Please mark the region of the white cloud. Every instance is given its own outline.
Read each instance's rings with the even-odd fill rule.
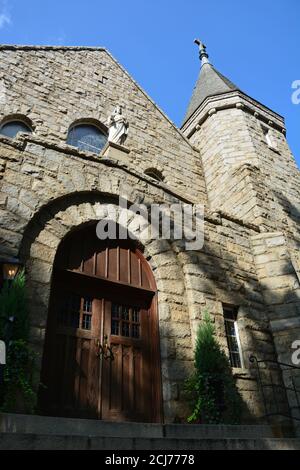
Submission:
[[[1,29],[7,25],[11,24],[11,18],[9,14],[5,13],[1,13],[0,16],[0,29]]]
[[[10,12],[10,5],[8,0],[0,0],[0,30],[9,25],[12,23]]]

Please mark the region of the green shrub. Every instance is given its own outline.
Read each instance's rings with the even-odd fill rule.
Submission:
[[[28,341],[29,329],[28,311],[27,304],[25,282],[25,274],[22,270],[13,280],[11,284],[7,281],[5,282],[0,294],[0,335],[3,337],[9,335],[9,339],[14,340],[22,339]],[[10,322],[8,318],[14,316],[14,321]]]
[[[25,276],[24,271],[21,271],[10,284],[6,281],[0,293],[0,338],[5,341],[7,350],[6,364],[4,372],[4,383],[1,387],[0,399],[0,403],[2,411],[10,411],[33,412],[36,400],[36,394],[33,388],[33,380],[34,362],[36,355],[30,347],[28,343],[29,333],[29,322],[25,283]]]
[[[192,409],[192,413],[188,418],[188,422],[195,423],[217,424],[221,423],[232,424],[239,424],[242,411],[242,401],[235,384],[228,358],[215,339],[215,329],[208,312],[205,312],[197,333],[194,361],[195,371],[191,377],[186,380],[185,387],[186,395],[190,403]]]

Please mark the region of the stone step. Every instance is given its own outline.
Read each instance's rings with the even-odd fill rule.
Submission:
[[[300,439],[274,438],[242,439],[238,438],[181,439],[175,438],[117,437],[92,437],[75,435],[71,436],[57,435],[47,435],[24,433],[0,433],[0,450],[99,450],[112,451],[131,450],[168,451],[172,450],[181,451],[222,450],[300,450]]]
[[[272,430],[271,426],[265,425],[203,425],[181,424],[163,424],[122,422],[121,423],[96,420],[50,417],[31,415],[0,413],[0,433],[16,433],[24,435],[27,434],[50,436],[84,436],[118,438],[125,438],[166,439],[255,439],[271,438],[275,437]]]

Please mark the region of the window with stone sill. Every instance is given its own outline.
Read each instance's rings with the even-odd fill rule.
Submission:
[[[81,150],[86,151],[92,152],[97,154],[103,149],[107,142],[107,135],[96,126],[88,123],[82,124],[77,124],[71,127],[68,134],[67,140],[67,144],[71,145]]]
[[[27,133],[28,134],[32,133],[32,130],[28,125],[21,121],[11,121],[7,122],[4,122],[0,127],[0,134],[7,137],[11,138],[15,138],[19,132]]]
[[[237,320],[238,308],[234,306],[227,306],[223,305],[223,310],[225,329],[228,348],[231,366],[236,369],[240,369],[244,368],[242,353]]]

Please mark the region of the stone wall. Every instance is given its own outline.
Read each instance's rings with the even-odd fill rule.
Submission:
[[[258,274],[263,291],[264,298],[268,308],[268,315],[277,353],[278,361],[285,364],[292,364],[291,358],[294,351],[293,346],[293,342],[300,339],[300,323],[299,319],[300,307],[300,289],[299,278],[284,236],[281,232],[268,233],[260,234],[252,237],[253,250]],[[282,366],[284,381],[289,390],[287,394],[290,406],[293,416],[300,418],[297,397],[293,390],[294,386],[300,391],[300,375],[298,370],[291,369],[287,366]]]
[[[205,186],[198,152],[193,149],[189,142],[185,140],[177,129],[106,50],[99,48],[27,47],[1,46],[0,51],[0,79],[5,92],[5,102],[0,109],[0,120],[9,116],[24,115],[32,121],[35,135],[55,143],[65,143],[68,131],[71,124],[80,119],[94,119],[104,124],[117,103],[122,105],[129,123],[129,133],[126,145],[131,151],[126,163],[129,167],[138,168],[142,172],[151,166],[162,171],[165,183],[175,190],[181,191],[192,199],[205,202]],[[191,179],[195,184],[190,184]]]
[[[210,207],[215,210],[222,210],[254,223],[268,230],[279,224],[283,231],[289,230],[293,232],[293,237],[298,229],[299,215],[298,204],[300,188],[300,174],[293,156],[287,144],[284,121],[282,117],[255,101],[240,92],[232,92],[216,97],[207,99],[182,130],[192,143],[200,150],[207,188]],[[267,142],[265,135],[266,130],[270,135],[271,144]]]
[[[260,397],[255,379],[248,366],[248,356],[255,351],[258,356],[274,356],[274,350],[256,274],[248,235],[255,233],[253,227],[213,214],[206,219],[204,248],[199,252],[186,252],[180,242],[168,243],[164,240],[145,244],[145,252],[153,269],[158,288],[163,387],[165,403],[165,416],[167,420],[181,419],[188,414],[182,392],[183,380],[192,369],[193,349],[193,338],[204,309],[208,309],[213,315],[220,344],[227,350],[222,307],[222,303],[240,306],[239,321],[246,369],[235,371],[240,388],[251,414],[259,416],[262,412]],[[107,198],[118,195],[121,187],[126,186],[130,200],[149,202],[177,202],[181,199],[146,176],[142,182],[140,176],[113,158],[113,148],[110,153],[110,159],[98,159],[82,154],[68,154],[61,148],[42,143],[36,138],[29,136],[21,143],[2,141],[2,155],[6,163],[1,183],[2,205],[1,250],[12,256],[20,256],[26,264],[32,323],[32,340],[37,350],[42,353],[50,290],[53,261],[60,240],[73,228],[91,220],[99,220],[106,210]]]
[[[208,98],[182,130],[193,144],[200,150],[207,187],[210,207],[215,210],[221,210],[255,224],[260,233],[250,237],[260,289],[263,296],[276,348],[278,360],[290,364],[292,353],[291,345],[295,339],[300,339],[298,320],[300,304],[299,289],[299,216],[300,174],[293,156],[290,151],[285,136],[284,120],[273,112],[240,92],[233,92],[216,97]],[[285,371],[283,374],[286,385],[290,385],[291,373]],[[288,393],[291,410],[295,405],[295,395]],[[300,384],[300,372],[294,371],[296,384]],[[266,353],[263,358],[269,359]]]
[[[194,134],[189,143],[105,50],[77,48],[8,48],[1,49],[1,72],[6,88],[6,103],[1,110],[2,116],[25,114],[34,124],[34,134],[11,139],[0,137],[0,256],[20,256],[26,267],[28,288],[30,297],[31,339],[37,350],[42,353],[51,284],[53,261],[60,242],[70,230],[92,220],[99,220],[106,212],[108,203],[116,203],[117,195],[126,193],[130,201],[148,203],[201,202],[206,205],[205,244],[198,252],[187,252],[180,241],[149,241],[144,243],[145,253],[154,273],[158,289],[164,411],[166,421],[183,420],[188,412],[182,390],[183,381],[192,369],[195,334],[204,309],[210,310],[215,323],[218,340],[228,354],[222,304],[239,306],[238,320],[245,366],[243,370],[233,370],[246,405],[245,421],[263,414],[261,395],[258,390],[255,372],[249,365],[249,355],[253,353],[259,358],[276,358],[266,305],[251,240],[260,234],[259,223],[268,228],[269,213],[261,206],[264,191],[263,180],[253,177],[258,160],[255,145],[244,127],[237,133],[233,126],[229,138],[237,137],[233,148],[226,134],[230,125],[245,126],[244,112],[239,106],[230,111],[214,112],[206,123],[207,134]],[[77,119],[92,118],[103,122],[116,104],[122,104],[130,124],[126,148],[107,147],[100,156],[77,150],[65,144],[68,128]],[[223,163],[234,151],[238,160],[235,181],[240,181],[234,211],[228,216],[232,175],[227,174]],[[143,173],[148,166],[162,170],[164,181],[159,183]],[[205,184],[208,190],[210,207],[208,208]],[[199,145],[201,156],[191,143]],[[239,140],[244,142],[239,149]],[[226,123],[221,122],[226,115]]]

